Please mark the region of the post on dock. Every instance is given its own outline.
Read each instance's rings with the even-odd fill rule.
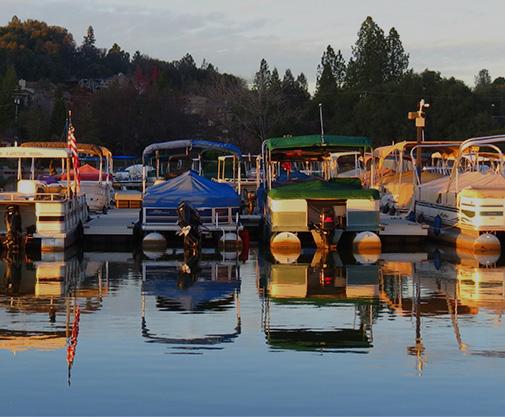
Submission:
[[[416,170],[418,179],[420,185],[422,181],[421,177],[422,171],[422,150],[419,145],[424,141],[425,117],[426,118],[425,110],[431,106],[427,103],[422,98],[419,102],[419,106],[418,111],[414,112],[408,112],[408,120],[415,120],[416,132],[417,147],[416,152]]]

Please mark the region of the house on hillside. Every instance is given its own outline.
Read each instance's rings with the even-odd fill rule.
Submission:
[[[54,102],[54,98],[56,87],[53,83],[46,81],[27,81],[21,78],[18,82],[18,87],[14,94],[15,102],[18,106],[27,108],[33,105],[36,105],[51,112]]]
[[[231,118],[231,112],[228,107],[226,101],[214,99],[203,96],[193,95],[184,97],[185,103],[183,110],[185,114],[190,115],[199,116],[208,128],[215,128],[224,136],[226,136],[228,132],[228,128]]]
[[[120,85],[124,85],[129,82],[128,77],[122,73],[120,73],[108,78],[83,78],[78,81],[78,86],[91,92],[94,93],[102,89],[109,87],[112,83],[116,82]]]

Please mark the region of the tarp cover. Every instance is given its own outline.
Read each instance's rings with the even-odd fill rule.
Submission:
[[[143,206],[151,208],[177,208],[178,204],[183,201],[190,203],[195,208],[215,208],[240,207],[240,197],[231,186],[225,183],[218,183],[207,179],[199,175],[193,171],[187,171],[175,178],[174,178],[148,188],[144,197]]]
[[[425,201],[438,204],[456,205],[456,195],[464,189],[473,189],[482,192],[486,191],[492,194],[494,190],[498,192],[505,189],[505,178],[501,175],[491,172],[484,174],[480,172],[465,172],[459,174],[457,183],[454,177],[451,182],[450,177],[444,177],[419,186],[417,192],[417,199],[421,201]]]
[[[324,135],[324,145],[321,142],[321,135],[308,135],[304,136],[284,137],[271,138],[267,140],[267,148],[272,151],[273,150],[289,149],[308,148],[324,146],[331,147],[358,148],[369,148],[372,146],[372,142],[370,138],[361,136],[348,136]]]
[[[318,179],[306,181],[298,183],[284,185],[274,188],[269,191],[269,196],[273,199],[358,199],[377,200],[380,198],[379,191],[374,189],[363,189],[360,180],[355,178],[338,178],[327,181]]]
[[[402,172],[401,181],[400,180],[400,174],[392,171],[383,177],[382,184],[387,191],[391,193],[398,207],[402,209],[409,208],[412,203],[412,199],[414,194],[414,186],[413,171]],[[443,174],[428,171],[424,171],[421,173],[422,183],[424,184],[438,179],[444,177]]]
[[[233,297],[235,291],[240,289],[240,280],[222,281],[199,280],[187,288],[180,288],[177,284],[177,279],[169,276],[165,276],[161,278],[147,279],[143,284],[143,290],[145,294],[160,297],[166,297],[172,299],[183,311],[192,311],[204,309],[206,305],[210,305],[213,302]]]
[[[85,164],[79,168],[79,177],[81,181],[99,181],[100,175],[100,170],[95,168],[89,164]],[[102,181],[106,181],[107,177],[106,173],[102,171]],[[61,180],[67,180],[67,174],[66,172],[61,175]],[[70,172],[70,177],[73,181],[74,176],[74,172],[72,169]],[[109,174],[109,180],[112,181],[112,175]]]

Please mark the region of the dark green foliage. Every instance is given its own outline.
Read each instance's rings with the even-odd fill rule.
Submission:
[[[66,29],[35,20],[21,20],[14,16],[7,25],[0,27],[0,137],[11,139],[16,135],[21,140],[60,139],[67,110],[72,109],[78,141],[102,144],[109,147],[116,153],[140,153],[145,146],[155,141],[191,137],[236,142],[244,151],[259,152],[262,140],[273,136],[296,135],[319,132],[319,103],[323,106],[325,132],[345,135],[365,135],[373,138],[375,146],[416,136],[414,124],[407,119],[407,112],[416,110],[418,101],[423,97],[431,106],[427,113],[426,137],[433,139],[465,138],[475,135],[500,133],[505,129],[505,77],[498,77],[493,80],[485,68],[477,74],[474,90],[454,78],[443,78],[439,72],[427,70],[418,74],[409,69],[409,56],[405,51],[397,31],[393,27],[386,33],[368,16],[361,26],[351,56],[347,62],[341,52],[328,45],[317,68],[316,91],[312,98],[308,91],[308,83],[304,73],[295,77],[290,68],[281,74],[263,58],[250,86],[242,79],[233,75],[220,73],[217,68],[205,60],[198,66],[190,53],[173,62],[154,59],[137,51],[131,56],[115,42],[108,50],[99,48],[93,27],[89,26],[80,45],[76,46],[72,36]],[[18,106],[18,118],[16,123],[14,97],[19,96],[18,79],[38,82],[32,98]]]
[[[349,62],[347,72],[347,82],[348,86],[356,88],[365,89],[372,88],[377,85],[381,84],[387,80],[388,62],[388,43],[384,35],[384,31],[375,23],[371,17],[367,17],[363,23],[358,34],[358,38],[355,45],[352,49],[352,56]]]
[[[67,110],[63,98],[62,91],[58,90],[55,95],[55,98],[50,121],[49,134],[50,138],[61,139],[63,134],[63,127],[65,123],[67,116]]]
[[[66,29],[56,26],[49,26],[43,22],[29,19],[23,22],[14,16],[7,26],[0,27],[0,61],[0,68],[10,65],[14,65],[18,76],[28,80],[38,80],[42,78],[47,78],[57,81],[64,80],[71,76],[75,49],[75,44],[72,36]]]
[[[405,52],[399,35],[394,27],[390,29],[387,39],[386,37],[386,59],[387,57],[385,72],[385,81],[397,81],[403,76],[404,76],[408,68],[409,60],[409,55]]]
[[[15,110],[14,95],[17,85],[17,79],[16,72],[13,66],[9,66],[3,75],[0,73],[0,129],[6,129],[14,125]]]

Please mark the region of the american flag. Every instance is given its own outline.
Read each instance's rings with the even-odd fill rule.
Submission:
[[[75,129],[72,124],[69,117],[68,125],[67,142],[68,147],[71,152],[74,171],[74,177],[77,187],[77,191],[81,190],[80,189],[80,180],[79,171],[80,163],[78,154],[76,141],[75,134]]]

